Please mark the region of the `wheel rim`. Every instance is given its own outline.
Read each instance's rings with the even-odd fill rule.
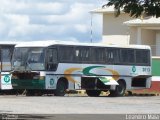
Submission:
[[[56,94],[55,92],[56,96],[64,96],[65,94],[66,86],[64,82],[60,81],[57,85]]]
[[[123,82],[121,81],[120,80],[118,87],[117,85],[117,90],[119,94],[123,94],[125,91],[125,86]]]
[[[62,84],[59,88],[60,93],[64,93],[65,91],[65,86],[63,85]]]
[[[124,91],[124,86],[123,85],[119,85],[117,88],[117,90],[120,92],[118,93],[123,93]]]

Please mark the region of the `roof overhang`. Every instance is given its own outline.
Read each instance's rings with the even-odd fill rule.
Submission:
[[[160,27],[160,18],[150,17],[142,19],[138,19],[130,20],[123,23],[126,24],[128,26],[134,26],[147,27],[155,27],[153,28],[158,27]]]
[[[114,13],[115,11],[114,10],[110,10],[103,8],[96,8],[98,9],[91,10],[90,13],[102,14],[109,13]]]
[[[106,14],[110,13],[114,14],[116,10],[115,11],[114,6],[110,6],[108,7],[98,8],[90,11],[90,13],[97,14]],[[121,13],[125,13],[123,12],[121,11]]]
[[[20,42],[16,41],[12,40],[13,41],[9,40],[11,41],[7,40],[9,41],[3,40],[2,42],[0,39],[0,45],[15,45],[21,42],[19,41]]]

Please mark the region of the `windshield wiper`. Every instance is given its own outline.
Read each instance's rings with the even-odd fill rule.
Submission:
[[[26,71],[32,71],[32,67],[31,69],[30,64],[27,59],[26,64],[26,68],[25,66]]]

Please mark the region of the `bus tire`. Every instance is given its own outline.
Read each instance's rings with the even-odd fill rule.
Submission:
[[[115,90],[110,90],[110,92],[109,96],[112,97],[120,97],[125,95],[126,85],[124,81],[120,80],[119,82],[118,80],[119,85],[117,85]]]
[[[91,97],[98,97],[100,95],[101,91],[99,90],[86,90],[87,95]]]
[[[27,90],[26,96],[34,96],[35,95],[35,91],[33,90]]]
[[[54,95],[57,96],[64,96],[66,92],[67,87],[66,83],[62,80],[60,80],[59,82],[58,80],[56,91],[55,89]]]

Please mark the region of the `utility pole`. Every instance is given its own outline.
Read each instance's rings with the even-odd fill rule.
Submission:
[[[92,19],[93,16],[91,12],[91,16],[90,29],[90,41],[92,44],[93,40],[93,31],[92,28],[93,30],[92,25],[93,20],[92,22],[93,17]]]

